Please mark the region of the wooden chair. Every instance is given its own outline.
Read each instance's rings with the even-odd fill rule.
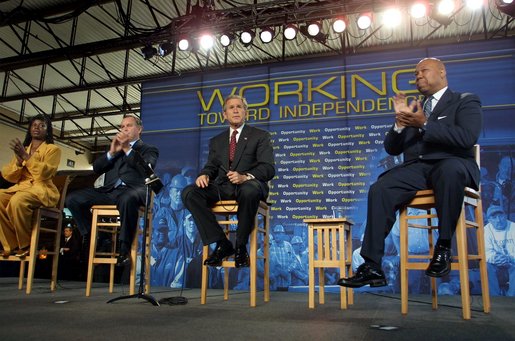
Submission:
[[[116,251],[116,246],[121,225],[120,220],[120,214],[115,205],[95,205],[91,208],[93,216],[92,221],[90,247],[88,261],[88,269],[86,283],[86,296],[90,297],[93,279],[94,267],[98,264],[109,264],[110,271],[109,288],[109,293],[113,293],[115,269],[118,254]],[[145,293],[150,293],[150,247],[152,231],[152,199],[148,209],[149,211],[147,216],[149,227],[144,240],[146,250],[145,269]],[[131,246],[130,258],[131,258],[129,286],[129,295],[135,294],[136,272],[137,264],[138,242],[139,236],[142,232],[138,225],[137,233]],[[98,236],[99,232],[111,234],[111,251],[106,251],[97,250],[97,244]],[[144,206],[140,210],[140,218],[144,216]]]
[[[28,263],[26,286],[26,294],[31,294],[36,262],[40,253],[48,256],[52,256],[52,267],[50,287],[51,292],[55,290],[57,281],[59,253],[62,228],[62,224],[64,203],[68,186],[70,182],[69,176],[63,175],[53,177],[53,181],[60,193],[60,198],[56,207],[41,207],[35,210],[32,220],[32,229],[29,254],[25,258],[20,258],[13,255],[5,258],[0,258],[0,260],[11,261],[20,261],[19,282],[18,289],[23,289],[26,265]],[[45,244],[40,243],[40,240],[44,240]]]
[[[264,301],[268,302],[270,298],[269,283],[269,226],[270,212],[268,204],[261,200],[255,219],[255,226],[250,235],[249,241],[250,247],[249,253],[250,263],[250,307],[256,307],[257,285],[257,264],[258,258],[264,260]],[[230,220],[231,216],[235,216],[238,210],[238,203],[233,200],[218,201],[212,208],[213,214],[220,216],[224,219],[217,222],[224,227],[227,235],[229,233],[230,225],[237,224],[238,220]],[[206,304],[208,281],[209,277],[208,275],[209,267],[203,264],[204,260],[209,256],[209,246],[203,246],[202,265],[201,296],[201,304]],[[235,267],[235,260],[226,260],[221,263],[224,268],[224,301],[229,299],[228,289],[229,285],[229,269]],[[263,245],[263,256],[258,256],[258,233],[263,233],[264,238]],[[258,215],[262,215],[264,226],[259,228],[258,224]]]
[[[319,304],[325,304],[325,281],[324,268],[339,268],[340,277],[352,276],[352,269],[351,265],[352,255],[352,228],[353,222],[345,218],[324,218],[316,219],[305,219],[302,221],[308,225],[308,239],[309,273],[308,306],[311,310],[315,307],[315,267],[319,272]],[[347,309],[348,304],[353,304],[353,290],[349,288],[340,287],[340,309]]]
[[[483,309],[485,313],[490,313],[490,301],[484,241],[484,229],[482,205],[480,192],[470,188],[465,188],[465,196],[462,209],[455,231],[457,251],[457,257],[453,257],[452,270],[458,270],[460,277],[462,308],[463,319],[471,319],[469,278],[469,262],[474,261],[479,263]],[[401,305],[401,314],[408,314],[408,270],[425,270],[432,256],[434,244],[433,239],[433,230],[439,228],[431,223],[432,218],[438,218],[431,210],[435,205],[434,191],[430,190],[417,191],[416,196],[405,206],[400,211],[400,231]],[[426,255],[408,255],[408,227],[428,229],[429,246],[432,254]],[[477,254],[472,254],[467,250],[467,230],[476,230],[477,248]],[[433,309],[437,309],[437,295],[436,278],[431,278],[432,305]],[[409,224],[410,219],[427,219],[427,225]],[[408,208],[413,208],[425,210],[425,214],[409,215]],[[467,220],[466,213],[469,208],[473,210],[474,221]],[[475,145],[475,156],[478,166],[480,161],[479,154],[479,146]]]

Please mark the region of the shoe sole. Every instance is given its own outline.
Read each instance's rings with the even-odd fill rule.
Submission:
[[[378,287],[387,286],[387,284],[386,280],[371,280],[363,283],[359,283],[347,282],[344,281],[338,282],[338,285],[345,287],[352,288],[359,288],[368,285],[371,287]]]
[[[449,269],[441,273],[437,273],[431,272],[426,270],[425,273],[427,276],[435,278],[440,278],[445,276],[449,274],[451,270]]]

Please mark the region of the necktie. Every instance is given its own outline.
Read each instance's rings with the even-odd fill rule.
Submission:
[[[424,102],[423,110],[425,114],[426,118],[427,118],[431,115],[432,111],[432,102],[433,96],[429,96],[426,100],[425,104]]]
[[[236,137],[238,133],[237,129],[232,131],[229,147],[229,161],[232,162],[234,158],[236,147],[237,142],[236,141]]]

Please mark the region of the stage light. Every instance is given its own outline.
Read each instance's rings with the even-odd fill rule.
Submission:
[[[274,29],[270,27],[266,27],[262,29],[260,33],[260,38],[263,43],[268,43],[272,41],[274,37],[274,33],[275,33]]]
[[[498,10],[507,15],[513,17],[515,16],[515,4],[514,0],[495,0],[495,4],[498,9]]]
[[[344,19],[338,18],[333,21],[332,26],[333,30],[337,33],[341,33],[345,31],[346,27],[346,23]]]
[[[360,14],[357,20],[357,25],[359,29],[364,30],[370,27],[371,25],[372,20],[371,13],[362,13],[364,14]]]
[[[438,13],[444,16],[450,16],[454,10],[455,8],[455,4],[454,0],[442,0],[437,4]]]
[[[387,27],[395,27],[399,25],[400,25],[402,18],[400,10],[396,8],[392,8],[387,10],[383,13],[383,24]]]
[[[315,22],[311,22],[307,24],[307,32],[311,37],[315,37],[316,36],[320,33],[322,28],[322,24],[320,22],[316,21]]]
[[[446,26],[450,24],[454,20],[450,17],[454,9],[454,1],[450,0],[442,0],[436,5],[437,6],[432,8],[431,12],[430,17],[442,25]]]
[[[219,39],[221,45],[225,47],[229,46],[232,42],[234,39],[234,35],[230,33],[225,33],[221,35]]]
[[[208,50],[212,48],[214,44],[214,39],[212,35],[208,34],[204,34],[200,37],[199,41],[200,47],[205,50]]]
[[[327,41],[328,35],[320,31],[315,35],[314,36],[311,34],[315,32],[313,30],[310,34],[309,31],[309,25],[302,25],[299,27],[299,31],[305,36],[311,39],[313,39],[321,43],[325,43]]]
[[[158,52],[161,57],[164,57],[172,53],[175,48],[175,44],[169,42],[165,42],[159,45],[159,47]]]
[[[182,38],[179,40],[178,47],[180,51],[185,51],[189,49],[190,47],[190,43],[188,39],[186,38]]]
[[[466,6],[472,10],[477,10],[481,8],[484,4],[484,0],[466,0]]]
[[[141,49],[141,52],[145,60],[148,60],[157,55],[157,49],[153,47],[151,46],[153,45],[147,45]]]
[[[240,33],[240,40],[242,43],[242,44],[246,46],[251,44],[253,39],[254,39],[255,34],[254,33],[252,30],[245,30]]]
[[[410,14],[412,17],[417,19],[426,16],[427,12],[427,8],[425,4],[420,2],[413,4],[410,9]]]
[[[291,24],[290,24],[285,27],[283,32],[285,39],[290,40],[292,40],[296,38],[297,33],[298,29],[295,25]]]

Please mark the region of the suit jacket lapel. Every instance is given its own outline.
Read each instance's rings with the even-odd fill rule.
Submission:
[[[242,155],[247,143],[248,139],[250,135],[249,129],[246,123],[243,129],[242,128],[241,136],[239,137],[233,162],[232,167],[234,169],[238,163]]]
[[[220,151],[222,158],[222,163],[227,170],[229,169],[229,143],[230,129],[227,129],[222,135],[223,139],[221,140],[220,147]]]
[[[446,107],[448,102],[452,101],[453,95],[452,91],[448,89],[447,89],[442,96],[438,101],[437,104],[432,111],[431,116],[435,118],[439,116]]]

